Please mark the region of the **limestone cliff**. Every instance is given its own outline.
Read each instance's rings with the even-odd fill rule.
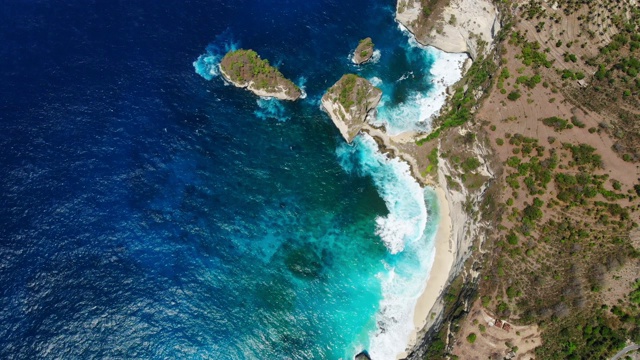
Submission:
[[[266,59],[261,59],[259,55],[253,50],[241,50],[231,51],[225,55],[219,65],[220,71],[224,78],[236,86],[241,88],[245,88],[260,96],[267,97],[272,97],[283,100],[296,100],[302,95],[302,91],[292,82],[284,77],[279,70],[271,66]]]
[[[446,52],[457,53],[466,52],[475,60],[478,56],[486,55],[500,28],[500,24],[497,9],[490,0],[397,0],[396,20],[414,34],[417,41],[424,45],[431,45]]]
[[[371,38],[369,37],[360,41],[359,44],[355,50],[352,58],[354,63],[358,65],[365,63],[370,60],[373,55],[374,49],[374,45]]]
[[[327,91],[322,98],[322,105],[340,131],[345,140],[350,143],[366,123],[369,114],[374,111],[380,100],[382,95],[382,91],[374,86],[367,80],[356,75],[350,74],[345,75],[329,89]]]

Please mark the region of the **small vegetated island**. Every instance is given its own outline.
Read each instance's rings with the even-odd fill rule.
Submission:
[[[370,112],[374,111],[380,100],[383,92],[365,79],[353,74],[346,74],[325,93],[322,98],[322,106],[326,110],[346,141],[350,144],[353,139],[360,131],[366,122]]]
[[[262,58],[253,50],[238,49],[227,53],[221,61],[219,66],[221,73],[225,79],[237,87],[244,88],[253,92],[254,94],[265,97],[271,97],[283,100],[297,100],[302,94],[302,90],[291,81],[283,76],[279,70],[269,64],[268,60]]]
[[[358,65],[365,63],[370,60],[373,55],[374,49],[374,45],[371,38],[367,37],[359,42],[359,44],[355,50],[353,56],[353,62]]]

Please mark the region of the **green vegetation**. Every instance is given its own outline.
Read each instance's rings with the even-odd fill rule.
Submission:
[[[633,341],[638,341],[640,333],[637,320],[627,312],[620,307],[615,306],[609,311],[604,305],[589,314],[577,317],[561,325],[554,326],[543,334],[543,340],[547,346],[543,346],[536,349],[536,357],[547,359],[607,359],[616,352],[624,348],[627,338],[636,339]]]
[[[293,97],[297,97],[301,95],[301,90],[292,82],[284,77],[280,71],[269,64],[268,60],[262,59],[254,50],[248,50],[241,49],[228,52],[221,61],[220,66],[225,75],[232,81],[239,84],[245,84],[249,82],[253,82],[255,88],[267,91],[278,91],[280,87],[285,89],[286,94]]]
[[[476,339],[477,339],[477,335],[475,333],[471,333],[466,337],[468,338],[466,338],[468,342],[472,344],[475,343]]]
[[[504,67],[501,72],[498,78],[497,85],[498,89],[504,90],[504,80],[508,79],[511,76],[509,71],[508,68]]]
[[[547,334],[558,335],[559,327],[576,320],[575,310],[584,308],[588,305],[586,291],[601,291],[605,271],[624,263],[629,253],[628,240],[617,235],[632,228],[631,211],[616,201],[628,198],[619,183],[605,174],[599,175],[603,160],[590,145],[564,143],[548,149],[538,143],[538,139],[526,137],[520,134],[504,134],[515,154],[506,160],[504,169],[506,186],[513,194],[507,199],[504,212],[507,222],[498,226],[502,235],[495,243],[503,255],[493,260],[492,270],[485,276],[487,281],[503,288],[505,292],[503,300],[497,299],[496,314],[516,313],[523,323],[537,322],[544,327],[545,347],[554,348],[552,352],[539,349],[538,357],[546,359],[574,358],[570,354],[580,353],[569,342],[579,347],[583,343],[571,337],[559,342]],[[608,354],[618,344],[617,337],[612,338],[607,336],[598,338],[585,346],[592,349],[600,347],[599,341],[603,342],[602,348],[593,353],[595,358],[601,358],[598,351]],[[521,197],[524,190],[526,198],[517,207],[514,200]],[[545,216],[550,208],[559,208],[550,216]],[[612,331],[620,333],[618,327],[607,325]],[[583,281],[589,285],[584,291],[579,284]],[[529,271],[531,264],[535,264],[537,271]],[[562,126],[568,126],[568,121],[564,120]],[[524,288],[528,289],[526,293],[519,292]]]
[[[543,124],[547,126],[552,127],[557,131],[560,131],[573,128],[573,125],[569,124],[570,123],[566,120],[558,117],[551,117],[543,119],[542,120]]]
[[[530,89],[536,88],[534,87],[541,82],[541,76],[537,74],[535,75],[530,77],[526,76],[521,76],[516,79],[516,83],[525,85],[526,86]]]
[[[347,116],[352,119],[358,119],[358,121],[363,121],[367,114],[376,104],[375,103],[381,94],[381,90],[375,87],[365,79],[353,74],[345,74],[330,88],[327,91],[323,97],[323,101],[327,100],[342,106],[336,109],[337,115],[341,117],[343,121],[347,119]]]
[[[584,128],[587,126],[575,116],[572,116],[571,121],[571,123],[575,126],[579,128]]]
[[[467,173],[471,172],[477,169],[481,164],[480,160],[478,158],[474,157],[469,157],[461,165],[464,172]]]
[[[521,96],[521,93],[517,90],[513,90],[515,91],[510,92],[508,96],[507,97],[509,100],[514,101],[518,100]]]
[[[637,305],[635,306],[640,306],[640,279],[639,279],[637,280],[636,280],[633,286],[633,289],[629,296],[629,299],[631,303]]]
[[[573,162],[568,165],[572,166],[574,165],[578,166],[589,165],[591,169],[602,168],[602,159],[600,155],[595,153],[595,148],[592,147],[586,144],[572,145],[573,144],[564,143],[562,148],[571,150]]]
[[[485,89],[490,87],[492,82],[492,74],[496,71],[497,67],[495,63],[490,59],[480,57],[474,62],[465,76],[455,91],[450,101],[450,110],[441,116],[434,122],[440,125],[426,137],[417,141],[418,146],[438,137],[444,130],[462,125],[472,118],[471,108],[478,103],[474,95],[475,91]],[[465,91],[463,85],[467,85],[467,90]]]
[[[546,54],[543,52],[538,51],[541,47],[539,43],[535,41],[533,42],[528,41],[525,36],[518,31],[516,31],[511,33],[510,44],[521,46],[521,54],[517,56],[525,66],[531,66],[534,68],[542,67],[551,68],[554,60],[548,60]]]
[[[354,61],[359,64],[364,62],[370,59],[373,54],[374,46],[372,39],[368,37],[359,41],[359,43],[355,51]]]
[[[497,234],[493,239],[496,248],[484,268],[480,293],[484,305],[500,316],[525,324],[538,323],[543,335],[543,346],[537,349],[536,359],[607,359],[628,340],[640,339],[640,279],[635,281],[629,296],[616,302],[610,289],[620,285],[608,283],[613,271],[622,268],[631,257],[637,262],[638,253],[627,236],[636,225],[640,185],[631,190],[621,182],[609,178],[610,169],[604,169],[601,155],[591,146],[577,142],[568,144],[566,134],[542,139],[506,134],[497,153],[507,158],[502,171],[504,181],[498,185],[503,216],[495,227]],[[560,133],[570,128],[575,136],[595,140],[593,134],[611,137],[615,142],[611,148],[625,161],[638,161],[640,157],[640,115],[634,114],[640,103],[640,9],[626,3],[607,0],[603,2],[564,0],[557,1],[558,11],[540,0],[517,1],[518,15],[532,21],[519,28],[534,28],[540,35],[530,30],[526,33],[511,31],[509,42],[516,47],[516,58],[525,66],[519,68],[512,88],[505,88],[511,75],[506,69],[497,78],[499,91],[513,102],[541,83],[538,74],[547,80],[544,88],[560,94],[548,101],[561,107],[574,102],[570,119],[554,116],[538,120]],[[617,31],[611,44],[594,59],[588,59],[589,47]],[[590,127],[584,106],[606,116],[599,126]],[[503,69],[517,67],[511,59],[513,49],[506,47],[501,54]],[[580,24],[575,28],[578,39],[570,39],[562,24],[577,19]],[[520,119],[523,131],[535,135],[530,117],[533,112],[527,112]],[[617,27],[595,34],[589,28],[609,21]],[[557,69],[550,54],[563,54]],[[517,2],[506,0],[503,7],[515,10]],[[514,107],[506,101],[497,100],[505,107]],[[601,305],[603,301],[616,305],[609,308]]]
[[[428,158],[429,164],[427,167],[426,172],[432,174],[433,174],[437,173],[438,161],[438,148],[433,148],[430,152],[427,158]]]
[[[579,71],[574,71],[566,69],[561,72],[561,78],[564,79],[577,80],[581,80],[585,78],[585,74],[583,72]]]
[[[358,76],[353,74],[348,74],[343,76],[340,83],[340,90],[338,96],[338,102],[346,109],[350,109],[355,103],[353,99],[352,94],[357,82]]]

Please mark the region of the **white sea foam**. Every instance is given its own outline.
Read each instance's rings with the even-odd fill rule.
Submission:
[[[381,51],[379,50],[374,50],[374,51],[370,60],[369,61],[369,62],[374,63],[378,63],[381,57]]]
[[[378,48],[376,51],[375,49],[371,57],[366,63],[378,63],[381,57],[381,52]],[[353,53],[352,53],[348,55],[348,59],[351,63],[356,64]]]
[[[426,225],[427,218],[426,207],[424,201],[424,191],[411,175],[410,169],[408,164],[397,159],[390,159],[379,151],[376,142],[368,135],[364,134],[356,138],[354,147],[346,145],[339,147],[337,151],[338,157],[344,169],[350,172],[356,171],[362,175],[371,176],[390,213],[386,216],[376,218],[376,233],[383,241],[391,254],[395,254],[402,251],[407,243],[414,242],[420,238]]]
[[[375,87],[380,87],[382,85],[383,81],[378,77],[373,77],[369,79],[368,79],[372,85],[377,86]]]
[[[283,122],[290,119],[283,104],[279,100],[272,98],[260,97],[257,101],[258,109],[254,111],[254,115],[262,120],[266,120],[270,118]]]
[[[304,76],[300,76],[300,77],[297,82],[297,86],[300,88],[302,95],[301,93],[300,99],[306,99],[307,97],[306,88],[306,84],[307,80]]]
[[[431,130],[431,122],[439,113],[446,100],[446,91],[448,87],[454,84],[462,77],[463,64],[469,56],[465,54],[450,54],[431,47],[425,47],[419,44],[407,30],[400,27],[409,38],[406,55],[411,56],[410,52],[411,48],[419,48],[425,51],[418,54],[421,58],[411,60],[423,63],[425,67],[430,67],[430,74],[422,80],[433,84],[432,90],[425,93],[416,92],[410,93],[405,101],[396,105],[392,105],[389,95],[390,91],[386,91],[387,95],[383,95],[378,110],[376,125],[384,125],[388,133],[395,135],[405,132],[418,131],[427,132]],[[413,73],[406,73],[396,81],[398,82],[414,77]]]
[[[206,53],[199,56],[193,64],[195,72],[207,80],[211,80],[215,77],[219,76],[219,69],[218,65],[226,53],[239,48],[239,44],[233,40],[233,37],[229,30],[217,35],[213,42],[207,46]]]
[[[428,219],[425,192],[411,175],[409,165],[397,159],[390,159],[379,151],[377,144],[369,135],[363,134],[355,138],[353,146],[341,145],[336,151],[341,166],[348,172],[371,177],[386,205],[389,213],[376,219],[376,232],[381,238],[391,255],[385,264],[386,272],[377,274],[382,286],[382,298],[380,302],[380,309],[376,317],[376,329],[369,335],[370,343],[366,346],[372,358],[378,360],[395,359],[396,355],[404,350],[413,329],[413,318],[416,304],[419,297],[424,290],[434,258],[434,235],[437,224],[428,225]]]

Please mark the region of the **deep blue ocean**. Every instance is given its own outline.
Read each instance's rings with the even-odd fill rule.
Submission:
[[[347,359],[366,348],[379,360],[403,351],[416,299],[424,287],[433,258],[433,239],[439,214],[434,192],[422,188],[409,176],[407,165],[379,153],[374,141],[362,135],[349,147],[319,105],[322,93],[346,72],[360,73],[385,91],[378,119],[397,132],[427,127],[420,104],[432,88],[430,69],[439,54],[414,46],[393,20],[395,0],[229,0],[97,1],[7,0],[0,5],[0,331],[0,359],[73,358],[170,359]],[[262,99],[227,84],[216,74],[216,62],[229,48],[253,48],[304,89],[308,97],[293,103]],[[360,39],[371,35],[379,52],[377,62],[358,68],[348,58]]]

